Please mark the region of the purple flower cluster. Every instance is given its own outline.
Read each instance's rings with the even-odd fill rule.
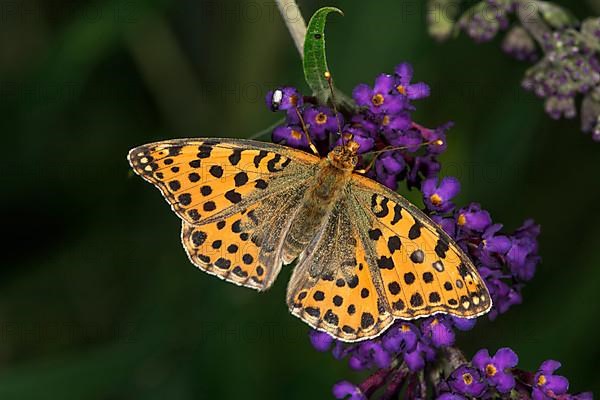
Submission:
[[[554,120],[562,117],[573,118],[577,115],[575,100],[577,94],[586,94],[600,83],[600,64],[594,51],[586,46],[579,38],[579,34],[574,30],[569,30],[547,33],[543,36],[545,57],[527,71],[523,84],[524,88],[533,92],[538,96],[545,99],[546,111]]]
[[[341,135],[351,135],[360,145],[360,154],[395,147],[378,157],[369,176],[395,190],[403,180],[409,188],[417,188],[422,194],[426,213],[450,235],[474,261],[489,290],[494,304],[488,318],[494,319],[522,300],[521,291],[526,282],[532,279],[539,260],[537,238],[541,229],[530,219],[512,234],[503,233],[502,225],[493,222],[489,212],[475,202],[460,208],[452,202],[460,190],[460,182],[454,177],[439,178],[440,164],[437,157],[446,150],[446,132],[451,125],[447,124],[435,129],[428,129],[412,121],[413,101],[429,96],[429,87],[424,83],[412,83],[413,69],[409,64],[403,63],[396,67],[394,74],[380,74],[372,87],[361,83],[353,90],[353,98],[358,107],[353,112],[334,113],[331,108],[317,104],[314,98],[302,96],[295,88],[285,87],[269,92],[265,100],[270,109],[286,113],[286,123],[273,130],[273,141],[298,148],[308,149],[307,131],[312,141],[323,155],[341,141]],[[397,398],[401,390],[405,399],[425,399],[429,388],[434,387],[445,399],[475,397],[482,393],[506,393],[517,387],[512,372],[517,362],[517,356],[510,349],[502,349],[493,358],[482,349],[468,366],[461,352],[454,346],[456,331],[466,331],[474,328],[475,320],[436,315],[416,322],[398,321],[378,338],[352,344],[345,344],[322,332],[310,332],[310,341],[319,352],[331,351],[334,358],[347,361],[353,370],[376,370],[373,374],[358,386],[346,381],[338,382],[333,389],[335,398],[367,399],[382,388],[382,399]],[[472,380],[465,382],[467,367]],[[430,371],[441,371],[437,375]]]
[[[594,396],[589,392],[574,395],[568,394],[569,382],[565,377],[553,374],[561,365],[558,361],[552,360],[544,361],[537,371],[533,373],[517,369],[518,356],[511,348],[501,348],[492,357],[486,348],[477,352],[470,363],[464,363],[452,371],[446,379],[441,381],[436,388],[437,400],[466,400],[472,398],[490,399],[495,398],[512,398],[542,400],[560,399],[565,400],[591,400]]]
[[[347,137],[351,136],[360,145],[359,153],[363,154],[388,147],[401,147],[405,150],[390,151],[377,158],[374,167],[368,175],[395,190],[399,180],[406,179],[410,187],[419,187],[423,179],[436,177],[441,167],[436,157],[446,149],[445,134],[449,124],[433,129],[425,128],[413,122],[410,115],[414,108],[413,101],[428,97],[430,92],[429,86],[422,82],[413,83],[413,67],[407,63],[402,63],[395,68],[394,74],[380,74],[372,87],[365,84],[357,85],[353,92],[353,98],[359,108],[353,115],[335,114],[331,108],[316,104],[316,99],[302,96],[295,88],[287,87],[279,88],[266,94],[266,102],[271,110],[285,112],[286,116],[285,124],[274,129],[272,136],[274,142],[288,145],[297,148],[308,149],[309,145],[306,137],[303,133],[303,123],[320,153],[324,155],[342,140],[338,132]]]
[[[591,133],[594,141],[600,141],[600,61],[597,56],[600,51],[600,18],[589,18],[579,25],[566,10],[550,2],[522,2],[515,0],[483,0],[464,13],[456,24],[474,40],[479,43],[491,40],[501,31],[510,27],[502,43],[503,50],[517,59],[537,63],[527,71],[522,86],[544,100],[546,113],[553,119],[574,118],[577,114],[577,97],[581,95],[584,99],[581,108],[582,130]],[[513,14],[515,22],[511,24]]]

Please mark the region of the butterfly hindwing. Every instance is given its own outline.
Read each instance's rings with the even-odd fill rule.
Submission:
[[[240,140],[212,139],[182,139],[160,142],[141,146],[130,151],[129,160],[135,172],[158,187],[179,217],[183,220],[181,238],[190,261],[204,271],[236,284],[262,290],[269,288],[279,272],[282,263],[279,256],[281,244],[291,222],[290,216],[298,208],[305,190],[307,178],[313,175],[318,158],[301,151],[259,142]]]
[[[315,328],[327,332],[343,341],[355,341],[374,336],[391,324],[393,318],[379,289],[378,276],[373,274],[372,269],[369,265],[357,231],[357,225],[352,220],[348,209],[351,199],[345,197],[336,204],[321,232],[301,256],[288,286],[288,302],[291,312]]]
[[[351,192],[359,205],[353,209],[356,219],[367,225],[360,231],[366,246],[371,248],[375,257],[373,261],[381,277],[382,287],[393,314],[396,318],[409,319],[440,313],[446,313],[465,318],[472,318],[486,313],[491,308],[491,300],[485,284],[470,259],[450,237],[436,224],[422,212],[397,193],[369,179],[359,176],[354,176]]]

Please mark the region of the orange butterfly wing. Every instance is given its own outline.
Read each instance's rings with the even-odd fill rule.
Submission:
[[[471,319],[488,312],[492,304],[487,288],[469,258],[439,226],[400,195],[367,178],[354,174],[346,197],[336,206],[325,229],[327,233],[316,239],[300,260],[288,288],[288,304],[293,313],[314,327],[346,341],[359,341],[377,336],[397,319],[410,319],[443,313]]]
[[[128,159],[134,171],[159,189],[174,211],[183,220],[181,239],[187,254],[192,263],[209,273],[236,284],[262,290],[267,289],[274,281],[280,269],[279,247],[291,222],[289,216],[298,206],[306,189],[306,180],[313,174],[319,159],[307,153],[274,144],[234,139],[210,139],[178,139],[148,144],[132,149],[129,153]]]

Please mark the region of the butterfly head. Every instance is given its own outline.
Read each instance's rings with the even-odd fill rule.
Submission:
[[[351,171],[354,170],[358,162],[358,150],[360,146],[355,140],[349,140],[342,145],[336,146],[328,155],[328,160],[336,167],[343,170],[347,170]]]

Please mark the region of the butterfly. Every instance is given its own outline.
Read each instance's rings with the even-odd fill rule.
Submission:
[[[137,174],[157,187],[182,222],[181,240],[190,261],[203,271],[235,284],[263,291],[270,288],[283,266],[297,260],[287,290],[287,304],[291,312],[311,326],[345,342],[354,342],[378,336],[397,319],[407,320],[443,313],[465,318],[473,318],[488,312],[492,303],[486,286],[469,257],[444,231],[425,214],[399,194],[356,172],[358,144],[352,140],[336,147],[324,158],[282,145],[239,139],[198,138],[169,140],[139,146],[129,152],[128,161]]]

